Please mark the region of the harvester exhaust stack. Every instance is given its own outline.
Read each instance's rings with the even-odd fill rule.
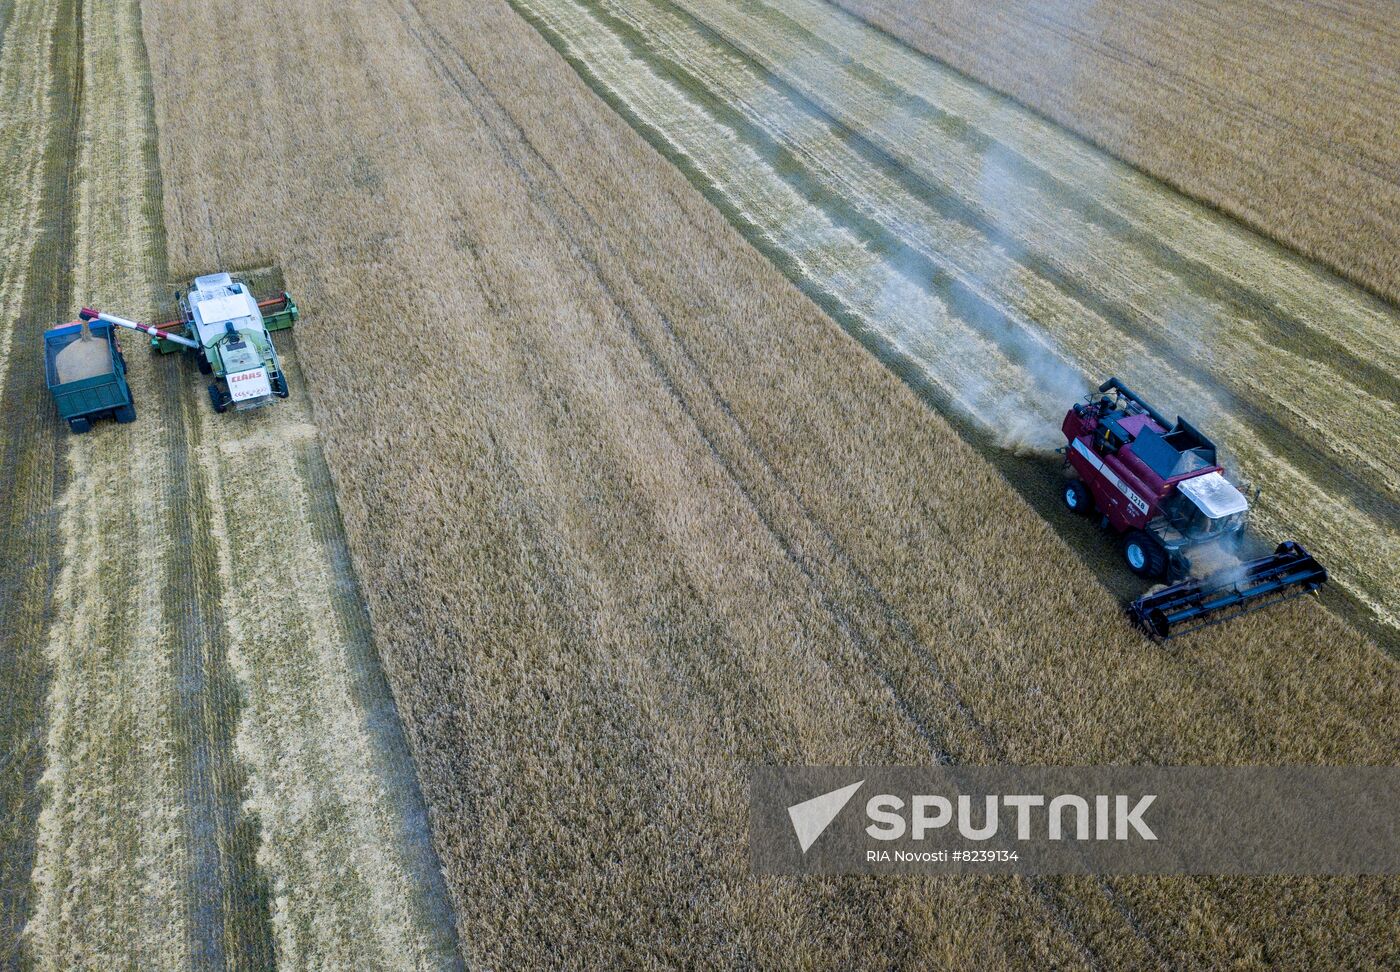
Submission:
[[[1297,542],[1287,541],[1279,545],[1274,555],[1262,558],[1201,578],[1193,578],[1140,598],[1128,605],[1128,614],[1141,626],[1156,637],[1165,640],[1319,589],[1328,579],[1327,571]]]

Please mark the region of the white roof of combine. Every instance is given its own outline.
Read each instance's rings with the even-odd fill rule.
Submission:
[[[228,273],[219,273],[200,277],[195,280],[190,299],[195,324],[201,343],[206,345],[224,331],[226,322],[233,321],[236,327],[246,327],[252,324],[261,325],[261,313],[255,300],[243,285],[233,281]]]
[[[1178,489],[1188,497],[1208,518],[1215,519],[1245,511],[1249,507],[1246,498],[1220,472],[1211,472],[1203,475],[1182,480],[1178,484]]]
[[[204,324],[214,324],[254,316],[257,311],[255,300],[245,293],[238,293],[197,300],[195,304],[197,315]]]

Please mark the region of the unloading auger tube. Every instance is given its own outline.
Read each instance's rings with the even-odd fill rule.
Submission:
[[[145,333],[196,350],[200,349],[199,344],[188,338],[151,325],[145,325],[90,308],[82,308],[78,315],[84,320],[101,320],[113,325]]]

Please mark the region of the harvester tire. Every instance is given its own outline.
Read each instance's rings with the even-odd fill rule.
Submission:
[[[1168,564],[1167,550],[1150,534],[1141,530],[1131,530],[1123,537],[1122,548],[1124,560],[1130,570],[1139,576],[1150,579],[1160,578],[1164,575]]]
[[[196,352],[198,370],[202,374],[212,374],[212,366],[203,351]]]
[[[1068,510],[1077,515],[1088,516],[1093,512],[1094,504],[1092,494],[1087,486],[1082,480],[1074,479],[1066,482],[1062,490],[1062,501]]]
[[[211,383],[208,387],[208,391],[211,403],[216,413],[222,413],[226,411],[228,403],[225,400],[222,392],[216,383]]]

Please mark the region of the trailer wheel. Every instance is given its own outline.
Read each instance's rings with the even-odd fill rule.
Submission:
[[[1132,530],[1125,535],[1122,542],[1123,557],[1128,567],[1136,574],[1142,577],[1152,579],[1161,577],[1165,572],[1168,561],[1167,551],[1154,537],[1142,530]]]
[[[208,391],[212,406],[216,412],[221,414],[226,411],[228,404],[222,392],[216,383],[211,383],[208,387]]]
[[[133,422],[136,418],[136,411],[133,404],[129,404],[120,407],[114,411],[114,417],[117,422],[123,424]]]
[[[75,417],[68,420],[70,426],[70,430],[75,434],[80,434],[88,432],[91,427],[91,423],[89,419],[85,417]]]
[[[1092,513],[1094,504],[1092,495],[1086,484],[1082,480],[1074,479],[1065,483],[1062,492],[1062,500],[1066,508],[1078,515],[1087,516]]]

